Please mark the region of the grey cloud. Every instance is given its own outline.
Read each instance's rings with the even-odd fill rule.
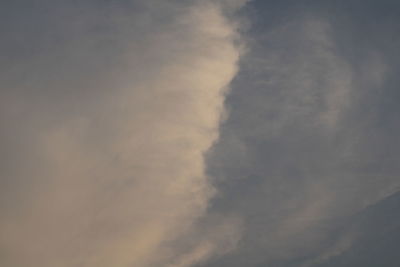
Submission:
[[[395,104],[397,97],[394,84],[398,81],[396,68],[399,60],[395,48],[399,38],[394,38],[399,22],[394,17],[394,3],[388,0],[380,4],[370,1],[328,2],[306,1],[299,3],[284,1],[280,4],[256,1],[253,6],[261,9],[251,13],[261,16],[257,18],[249,37],[251,44],[250,52],[241,60],[241,70],[234,83],[232,92],[228,99],[230,114],[228,121],[223,125],[220,142],[215,146],[209,156],[209,170],[221,190],[220,197],[213,202],[213,210],[223,210],[243,215],[244,220],[244,235],[238,249],[229,256],[210,263],[206,266],[298,266],[312,262],[313,266],[338,254],[344,253],[358,237],[351,231],[337,232],[339,228],[348,226],[347,218],[357,212],[399,190],[398,167],[398,125],[395,121],[399,111]]]
[[[398,1],[325,1],[201,0],[99,1],[5,1],[1,3],[0,85],[0,266],[100,266],[177,267],[202,266],[212,267],[259,266],[289,267],[356,266],[371,261],[371,257],[385,257],[387,266],[396,266],[396,254],[382,247],[396,244],[398,220],[394,215],[398,206],[395,193],[400,187],[399,179],[398,72],[400,59],[398,54],[399,6]],[[360,257],[360,250],[372,256]],[[375,244],[384,244],[372,253]],[[372,229],[382,229],[382,235]]]

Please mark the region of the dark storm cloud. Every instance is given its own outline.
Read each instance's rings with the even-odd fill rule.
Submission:
[[[394,1],[253,1],[248,12],[254,17],[249,32],[250,53],[241,61],[241,71],[235,80],[232,93],[228,98],[230,117],[223,126],[220,141],[209,155],[209,170],[221,190],[220,197],[214,201],[213,209],[241,214],[245,220],[243,238],[235,253],[207,266],[315,266],[345,252],[358,238],[347,219],[357,212],[399,190],[400,131],[398,102],[400,98],[398,87],[399,81],[398,66],[400,62],[399,49],[400,4]]]

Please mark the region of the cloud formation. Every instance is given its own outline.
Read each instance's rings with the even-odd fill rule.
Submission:
[[[357,235],[349,225],[349,219],[365,208],[399,190],[398,168],[396,163],[398,158],[398,139],[393,133],[399,133],[399,128],[393,120],[400,112],[393,101],[388,107],[384,105],[389,95],[396,98],[393,85],[397,79],[394,71],[398,66],[398,58],[395,47],[386,45],[397,29],[398,21],[392,17],[386,21],[386,17],[375,14],[370,2],[362,6],[370,9],[371,14],[357,8],[362,1],[351,1],[351,4],[329,3],[286,1],[279,3],[268,3],[264,1],[255,1],[253,11],[256,18],[249,37],[252,41],[250,51],[242,60],[240,72],[235,80],[232,93],[228,96],[229,118],[222,128],[220,141],[213,149],[208,161],[209,171],[215,179],[221,193],[213,202],[212,209],[240,214],[243,218],[243,235],[237,250],[223,258],[210,262],[206,267],[235,266],[315,266],[349,249]]]
[[[90,267],[159,266],[186,267],[233,248],[238,240],[237,227],[239,223],[234,219],[219,219],[215,227],[203,219],[203,225],[195,223],[204,216],[209,200],[215,192],[205,173],[204,154],[218,138],[219,124],[224,112],[223,102],[230,82],[236,73],[240,50],[238,43],[237,24],[225,16],[242,5],[245,1],[137,1],[115,2],[89,1],[84,3],[42,0],[28,5],[17,1],[3,3],[2,44],[2,68],[6,70],[1,74],[0,107],[1,181],[0,266],[60,267],[81,266]]]
[[[132,267],[257,267],[272,266],[277,267],[368,266],[399,266],[397,254],[399,218],[399,195],[392,194],[400,189],[399,172],[399,80],[398,29],[400,4],[393,0],[311,1],[217,0],[131,0],[123,1],[3,0],[0,5],[0,163],[0,265],[10,267]],[[370,260],[374,258],[386,259],[381,264]]]

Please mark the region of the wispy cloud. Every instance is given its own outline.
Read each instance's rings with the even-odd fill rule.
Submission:
[[[377,129],[370,126],[374,119],[364,103],[374,103],[377,92],[387,90],[385,84],[389,67],[378,49],[369,48],[365,50],[361,60],[352,58],[343,52],[343,46],[355,49],[342,38],[343,31],[331,20],[312,9],[294,14],[281,14],[284,19],[264,24],[250,36],[253,40],[250,53],[243,58],[241,71],[236,80],[229,100],[231,115],[223,128],[222,137],[210,156],[210,172],[216,177],[224,195],[214,203],[214,210],[228,210],[242,215],[244,222],[244,235],[236,254],[219,261],[213,262],[210,266],[298,266],[303,262],[315,264],[343,252],[351,245],[353,234],[346,232],[346,236],[334,236],[336,230],[343,222],[346,217],[398,190],[398,179],[391,173],[382,170],[389,157],[382,158],[370,145],[371,137],[368,131],[377,133]],[[397,168],[389,164],[395,173]],[[381,145],[387,141],[379,140]]]

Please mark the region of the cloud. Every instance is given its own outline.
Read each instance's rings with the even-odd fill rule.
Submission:
[[[209,157],[209,170],[220,190],[221,197],[213,201],[213,210],[240,214],[243,218],[243,236],[237,250],[224,258],[218,259],[204,266],[300,266],[304,263],[317,264],[341,253],[352,245],[354,233],[346,231],[337,236],[337,230],[346,223],[347,218],[398,190],[398,169],[393,162],[398,154],[390,146],[397,143],[397,139],[388,132],[399,130],[392,121],[385,120],[385,114],[392,118],[398,111],[393,105],[389,114],[380,102],[391,94],[390,80],[396,78],[390,74],[394,66],[386,59],[396,54],[394,49],[389,51],[377,46],[348,41],[363,39],[353,21],[325,15],[326,10],[317,4],[311,8],[286,4],[290,7],[277,9],[279,19],[258,18],[263,21],[256,25],[250,37],[253,41],[250,51],[242,60],[240,71],[233,85],[233,90],[228,99],[230,117],[223,126],[219,143],[214,147]],[[274,12],[274,4],[260,3],[254,7],[265,6],[261,14]],[[388,38],[379,39],[374,33],[373,38],[383,41]],[[376,29],[380,29],[387,25],[381,25]],[[361,51],[356,56],[354,51]]]
[[[32,5],[22,5],[18,2],[4,3],[4,10],[14,15],[4,17],[9,28],[3,34],[2,52],[6,54],[2,68],[8,68],[1,76],[0,104],[1,185],[0,266],[117,266],[190,266],[211,256],[232,249],[237,242],[236,223],[222,218],[215,225],[195,226],[195,222],[205,215],[209,200],[215,193],[205,172],[204,154],[218,138],[224,100],[230,82],[236,73],[240,50],[236,44],[239,38],[235,23],[226,17],[224,13],[240,7],[244,1],[188,1],[183,4],[176,1],[134,1],[122,3],[93,1],[78,3],[40,1]],[[204,227],[219,232],[217,236],[209,234],[199,239]],[[189,235],[192,239],[189,251],[180,245]]]

